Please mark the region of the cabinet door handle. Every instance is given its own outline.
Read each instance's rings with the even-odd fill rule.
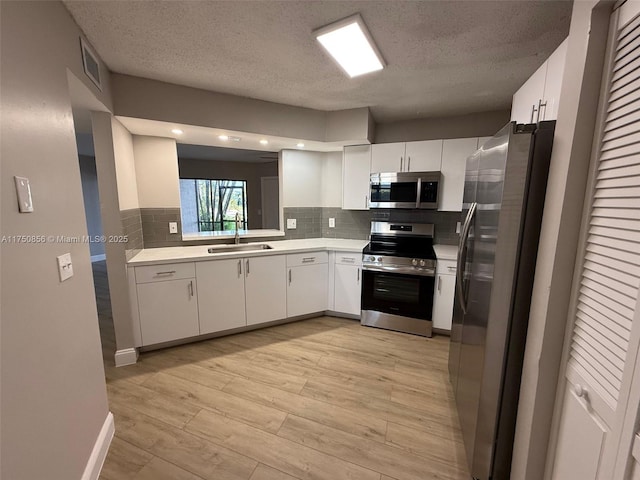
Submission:
[[[547,102],[541,99],[538,103],[537,119],[536,123],[538,123],[541,119],[542,108],[544,108],[546,114],[546,110]],[[542,117],[542,120],[544,120],[544,114]]]
[[[242,274],[242,260],[238,260],[238,279]]]
[[[156,274],[157,276],[164,275],[172,275],[176,273],[175,269],[170,271],[165,271],[157,272]]]
[[[360,280],[360,268],[358,268],[357,271],[357,281],[359,284]]]
[[[366,194],[364,197],[364,207],[366,208],[368,205],[368,197]]]
[[[250,268],[249,259],[247,259],[246,262],[246,275],[248,276],[250,272]]]
[[[306,257],[302,259],[302,263],[311,263],[315,262],[315,257]]]
[[[190,281],[188,286],[189,292],[189,296],[191,297],[195,296],[194,295],[193,281]]]
[[[438,278],[438,288],[437,286],[438,292],[441,292],[441,281],[442,277],[440,275]]]
[[[537,109],[535,104],[531,106],[533,107],[532,108],[530,122],[528,123],[534,123],[534,116],[537,111],[538,113],[538,109]]]
[[[403,158],[401,155],[400,160],[400,170],[398,171],[402,172],[403,170]]]
[[[289,285],[291,285],[292,279],[292,271],[293,270],[289,269],[289,277],[288,275],[289,279],[288,277],[289,283]]]
[[[410,171],[410,163],[411,159],[412,158],[408,157],[407,167],[407,171]]]

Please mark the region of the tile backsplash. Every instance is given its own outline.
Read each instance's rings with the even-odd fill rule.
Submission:
[[[296,219],[296,229],[285,229],[285,236],[279,239],[330,238],[340,238],[366,240],[369,236],[372,220],[423,223],[433,223],[435,228],[435,243],[456,245],[458,241],[458,235],[455,231],[457,222],[461,220],[460,212],[441,212],[430,210],[398,210],[382,209],[358,211],[354,210],[343,210],[338,207],[284,207],[284,223],[288,219]],[[178,232],[181,232],[180,208],[143,208],[120,211],[124,234],[128,236],[127,257],[130,258],[142,248],[150,248],[193,245],[199,245],[203,243],[182,241],[181,234],[169,234],[168,222],[178,222]],[[335,218],[335,228],[329,228],[329,218]],[[221,241],[209,243],[228,243],[227,239]],[[274,240],[272,237],[263,240]]]
[[[320,237],[331,238],[368,239],[372,221],[390,221],[434,224],[435,236],[435,243],[454,245],[458,243],[458,235],[456,231],[456,223],[461,220],[461,212],[440,212],[432,210],[402,210],[380,209],[364,211],[344,210],[338,207],[327,207],[323,208],[313,207],[290,207],[284,209],[285,224],[287,219],[296,219],[296,229],[285,229],[285,239],[314,238]],[[335,228],[329,228],[329,218],[335,218]]]

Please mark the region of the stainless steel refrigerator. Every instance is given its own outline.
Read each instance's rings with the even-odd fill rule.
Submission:
[[[517,125],[512,121],[467,159],[462,218],[463,222],[459,246],[456,292],[449,358],[450,379],[453,386],[471,477],[481,480],[509,480],[522,366],[539,236],[555,122],[542,122],[537,125]]]

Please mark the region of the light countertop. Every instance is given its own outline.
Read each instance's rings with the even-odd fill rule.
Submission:
[[[205,260],[238,258],[295,253],[324,250],[330,251],[361,252],[368,240],[335,239],[327,238],[316,238],[314,239],[280,240],[276,241],[259,242],[259,244],[267,243],[273,249],[249,251],[230,252],[210,254],[207,250],[215,245],[206,245],[144,249],[128,261],[128,265],[133,266],[186,262]],[[244,243],[241,245],[249,245]]]
[[[457,260],[458,247],[455,245],[450,245],[435,244],[433,246],[438,261],[439,260]]]

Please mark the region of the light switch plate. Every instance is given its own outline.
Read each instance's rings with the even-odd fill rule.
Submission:
[[[73,276],[73,267],[70,253],[66,253],[57,257],[58,267],[60,279],[61,283],[62,282]]]
[[[29,182],[28,178],[24,177],[14,176],[15,185],[16,189],[17,197],[19,205],[19,211],[22,213],[29,213],[33,212],[33,206]]]
[[[174,234],[174,233],[178,233],[178,229],[177,222],[169,222],[169,233]]]
[[[287,229],[296,229],[296,219],[287,219]]]
[[[329,218],[329,228],[335,228],[335,218]]]

